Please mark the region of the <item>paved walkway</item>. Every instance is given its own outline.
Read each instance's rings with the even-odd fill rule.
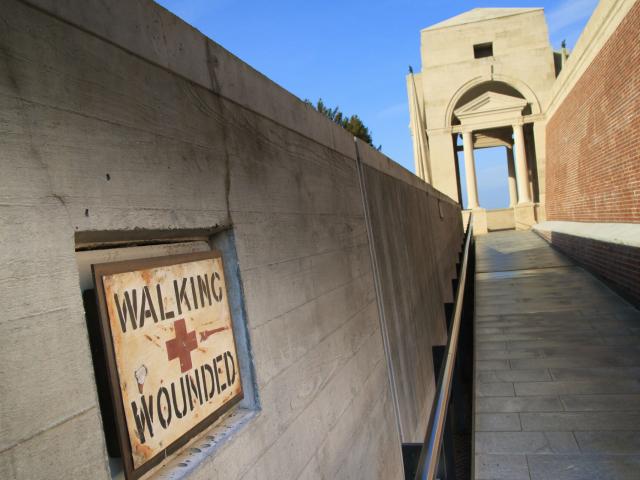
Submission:
[[[499,232],[477,238],[475,346],[475,479],[540,479],[565,480],[640,479],[640,313],[588,273],[572,263],[532,232]]]

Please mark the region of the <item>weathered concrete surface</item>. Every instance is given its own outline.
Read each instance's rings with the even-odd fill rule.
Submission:
[[[636,479],[640,463],[640,336],[640,313],[588,273],[570,262],[531,232],[500,232],[477,238],[475,346],[475,479]]]
[[[452,299],[452,280],[456,275],[455,265],[462,235],[462,226],[459,209],[456,205],[436,199],[427,192],[391,179],[383,173],[370,167],[365,167],[365,178],[372,224],[373,242],[380,274],[384,328],[388,341],[388,353],[391,359],[392,379],[396,390],[402,441],[408,443],[423,443],[435,390],[431,345],[446,345],[447,337],[443,303]]]
[[[423,411],[431,369],[419,358],[394,359],[386,354],[375,290],[369,238],[391,238],[384,225],[392,225],[405,200],[393,199],[396,208],[376,212],[377,232],[368,231],[353,140],[346,132],[150,1],[63,2],[0,0],[0,229],[0,304],[4,313],[0,323],[0,477],[5,478],[109,478],[109,473],[80,291],[74,239],[91,239],[91,244],[190,237],[194,231],[206,236],[222,228],[233,228],[261,410],[211,456],[192,469],[192,478],[213,479],[268,478],[402,478],[397,401],[388,379],[395,362],[412,360],[415,375],[425,376],[415,397],[397,395],[411,412]],[[418,318],[415,311],[445,297],[460,233],[459,217],[452,202],[373,149],[362,145],[361,156],[370,176],[381,175],[369,199],[407,190],[406,199],[417,198],[414,210],[425,216],[422,229],[405,229],[403,240],[416,248],[428,237],[434,250],[414,264],[404,261],[405,269],[437,268],[437,272],[412,272],[419,285],[384,281],[386,299],[405,294],[412,304],[384,320],[422,326],[425,332],[442,328],[436,309]],[[381,239],[376,250],[381,263],[402,254],[402,242],[386,248]],[[419,297],[428,279],[437,284],[438,295]]]

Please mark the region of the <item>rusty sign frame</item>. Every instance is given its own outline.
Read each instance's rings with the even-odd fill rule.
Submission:
[[[123,463],[125,478],[129,480],[136,480],[143,476],[172,454],[177,451],[241,401],[244,397],[244,390],[242,386],[242,376],[240,380],[240,392],[217,410],[209,415],[170,444],[162,451],[137,468],[134,467],[132,450],[128,432],[122,392],[120,388],[120,380],[109,318],[103,281],[103,276],[158,267],[165,267],[202,260],[219,259],[222,265],[224,274],[224,261],[222,253],[215,248],[205,252],[200,252],[96,264],[92,264],[92,274],[96,291],[96,299],[99,317],[99,329],[105,355],[109,389],[113,407],[116,427],[116,433]],[[233,332],[234,317],[229,304],[230,323]],[[234,349],[238,351],[235,333],[233,339]],[[228,297],[227,281],[225,277],[225,293]]]

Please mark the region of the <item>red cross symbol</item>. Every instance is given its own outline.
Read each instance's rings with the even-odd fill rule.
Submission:
[[[179,357],[180,361],[181,372],[184,373],[192,368],[192,364],[190,352],[196,349],[198,344],[195,331],[187,332],[185,321],[184,319],[180,319],[174,322],[175,338],[166,342],[166,347],[169,361]]]

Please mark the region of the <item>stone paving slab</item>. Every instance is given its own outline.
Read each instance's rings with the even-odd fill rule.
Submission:
[[[525,455],[478,454],[475,457],[475,478],[478,480],[530,480],[527,459]]]
[[[640,432],[634,431],[627,432],[613,431],[584,431],[582,432],[575,432],[574,435],[582,452],[600,454],[633,454],[640,455]]]
[[[542,413],[519,413],[522,429],[525,431],[583,431],[600,430],[604,431],[613,430],[622,431],[635,430],[639,430],[640,420],[640,413],[636,412],[546,412]]]
[[[579,453],[579,448],[574,435],[570,432],[477,432],[475,438],[475,450],[476,454],[526,454]]]
[[[506,479],[552,480],[577,479],[640,479],[640,313],[589,273],[576,266],[532,232],[501,232],[478,237],[476,241],[476,288],[474,478],[479,480]]]
[[[577,455],[528,455],[527,460],[530,476],[530,480],[637,480],[640,469],[640,456],[634,455],[596,455],[581,454]]]
[[[476,432],[485,431],[492,431],[496,432],[509,431],[521,431],[522,429],[520,421],[520,417],[518,413],[475,413],[475,428]]]
[[[479,382],[476,388],[476,397],[511,397],[515,396],[514,387],[513,383],[500,382],[484,383]]]
[[[573,381],[597,379],[627,379],[631,378],[640,379],[640,367],[603,367],[601,368],[591,368],[587,369],[581,368],[556,368],[550,369],[550,374],[554,380],[560,380]]]
[[[580,395],[562,396],[560,399],[566,411],[640,411],[640,394],[601,394],[599,395]]]
[[[548,395],[593,394],[608,394],[612,392],[621,393],[636,393],[640,392],[640,382],[634,379],[628,380],[606,380],[599,379],[592,380],[569,382],[560,381],[540,382],[532,382],[516,383],[514,386],[517,396]]]
[[[476,377],[479,384],[488,383],[506,382],[549,381],[553,379],[548,369],[519,370],[515,369],[511,369],[509,370],[488,371],[478,372],[477,373]]]
[[[560,412],[566,410],[559,397],[553,396],[537,396],[535,397],[488,397],[480,398],[476,397],[475,412],[511,413],[516,412]]]

